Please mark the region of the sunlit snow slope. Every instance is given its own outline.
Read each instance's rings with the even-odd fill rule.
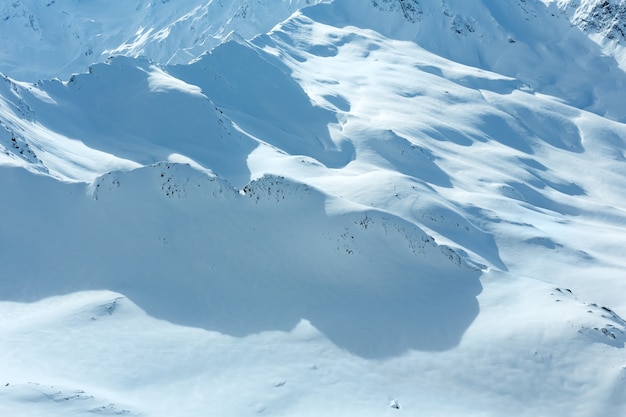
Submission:
[[[0,415],[194,415],[381,416],[621,415],[626,412],[626,298],[626,107],[622,104],[626,82],[621,41],[580,22],[594,20],[592,2],[464,0],[383,0],[192,2],[145,1],[117,2],[23,1],[2,5],[1,35],[33,29],[34,36],[1,51],[0,57],[0,239]],[[615,1],[614,26],[619,27],[621,3]],[[55,59],[41,53],[49,47]]]
[[[83,72],[90,63],[102,62],[112,55],[144,56],[161,63],[186,63],[218,44],[233,32],[247,38],[268,30],[302,6],[319,3],[320,0],[191,0],[128,0],[111,2],[106,0],[7,0],[0,4],[0,26],[3,37],[3,47],[0,53],[0,72],[9,73],[18,79],[31,81],[59,77],[64,79],[74,72]]]

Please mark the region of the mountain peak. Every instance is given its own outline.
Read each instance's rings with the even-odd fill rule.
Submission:
[[[573,22],[582,28],[587,31],[601,34],[604,38],[622,43],[626,40],[626,1],[622,0],[569,0],[560,2],[561,7],[568,11]]]
[[[68,0],[55,0],[44,2],[36,0],[19,0],[0,4],[0,31],[3,35],[3,50],[0,54],[0,71],[20,80],[33,81],[58,77],[67,78],[73,73],[85,71],[90,64],[103,61],[111,55],[145,56],[161,63],[180,64],[186,63],[219,44],[235,29],[245,39],[266,32],[300,8],[318,3],[322,0],[275,0],[263,2],[246,0],[214,1],[193,0],[184,2],[140,0],[111,3],[103,0],[96,0],[87,2]]]

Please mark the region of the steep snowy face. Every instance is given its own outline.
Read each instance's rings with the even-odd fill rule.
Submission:
[[[404,17],[407,21],[415,23],[421,19],[423,13],[420,4],[417,0],[371,0],[373,6],[381,10],[388,11],[393,11],[397,10],[401,12]]]
[[[622,42],[626,39],[626,2],[622,0],[541,0],[547,5],[555,4],[568,15],[572,22],[587,31],[599,33],[605,38]],[[414,23],[422,19],[425,9],[436,3],[428,0],[371,0],[373,6],[385,11],[400,11],[407,21]],[[527,12],[535,8],[534,4],[539,2],[520,0],[515,3],[511,1],[509,6],[521,8]],[[471,22],[456,21],[456,24],[461,23],[460,28],[464,25],[467,30],[472,31]],[[442,0],[440,4],[443,11],[448,8],[447,3],[454,3],[454,0]],[[480,8],[480,1],[465,1],[473,8]],[[455,21],[455,16],[447,14]]]
[[[17,0],[0,4],[0,28],[4,41],[0,57],[0,72],[19,80],[32,81],[57,77],[66,78],[73,73],[85,71],[90,64],[105,61],[110,55],[143,56],[163,64],[187,63],[220,43],[234,31],[247,39],[267,31],[299,9],[328,1],[320,0],[278,0],[266,1],[236,0],[226,2],[217,0],[176,2],[165,0],[140,0],[111,3],[103,0],[84,2],[73,0],[54,0],[46,2],[31,0]],[[508,60],[506,50],[525,48],[527,38],[536,34],[551,34],[556,37],[544,41],[552,44],[569,36],[564,29],[572,22],[591,33],[599,33],[606,39],[623,42],[626,31],[625,0],[554,0],[534,1],[518,0],[508,3],[486,0],[461,1],[455,0],[376,0],[358,1],[334,0],[352,16],[345,21],[374,26],[383,33],[417,41],[428,49],[471,65],[486,66],[502,70],[502,63]],[[525,29],[520,19],[532,24],[532,31]],[[383,11],[384,18],[373,11]],[[361,16],[355,22],[353,16]]]
[[[626,39],[626,1],[622,0],[558,0],[557,3],[570,17],[573,23],[587,31],[601,34],[604,38],[617,41],[622,44]]]
[[[75,0],[17,0],[0,3],[0,31],[3,37],[3,47],[0,53],[0,71],[19,80],[32,81],[57,77],[66,78],[74,72],[85,72],[90,64],[104,61],[111,55],[143,56],[161,63],[185,63],[217,45],[234,30],[245,38],[267,31],[301,7],[317,3],[322,0],[275,0],[267,1],[237,0],[193,0],[184,2],[165,0],[140,0],[111,2],[104,0],[95,0],[87,2]]]

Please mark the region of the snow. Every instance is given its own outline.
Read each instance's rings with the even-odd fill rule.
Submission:
[[[593,2],[516,1],[506,6],[491,0],[332,1],[136,2],[84,4],[67,0],[44,3],[25,0],[0,6],[0,32],[16,39],[0,56],[0,184],[0,415],[198,415],[381,416],[620,415],[626,412],[625,230],[626,130],[622,100],[624,81],[621,43],[575,25]],[[63,45],[53,58],[24,51]],[[75,55],[89,44],[93,55]]]
[[[149,72],[148,81],[150,92],[157,93],[171,91],[173,90],[188,94],[206,98],[202,93],[202,90],[196,86],[188,84],[166,73],[158,67],[153,66]]]
[[[57,77],[65,79],[74,73],[84,72],[91,63],[104,61],[114,55],[125,55],[135,57],[146,56],[159,63],[168,64],[186,63],[219,44],[235,29],[245,39],[266,31],[301,7],[319,2],[319,0],[276,0],[266,1],[232,0],[227,2],[218,0],[205,1],[195,0],[185,2],[144,0],[128,1],[112,3],[105,0],[96,0],[80,4],[75,0],[42,1],[38,0],[19,0],[0,4],[0,29],[5,40],[3,49],[0,53],[0,72],[10,74],[18,79],[30,82]]]

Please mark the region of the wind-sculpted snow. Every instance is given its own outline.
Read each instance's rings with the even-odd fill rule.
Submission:
[[[457,198],[460,189],[474,189],[491,196],[492,191],[523,206],[543,209],[562,215],[576,215],[580,213],[573,201],[589,194],[595,187],[567,168],[556,168],[553,154],[571,161],[576,160],[581,169],[589,163],[587,155],[607,148],[598,144],[613,135],[595,131],[591,115],[544,96],[519,89],[514,80],[487,71],[448,62],[412,44],[393,41],[364,30],[335,27],[315,22],[302,15],[293,18],[272,32],[270,41],[260,37],[255,41],[274,53],[294,58],[285,60],[314,101],[331,109],[335,104],[327,98],[341,96],[348,115],[341,122],[340,133],[355,142],[357,161],[363,164],[361,178],[356,174],[358,163],[351,164],[353,176],[334,178],[334,184],[317,182],[320,186],[364,204],[382,207],[429,228],[440,238],[444,236],[481,255],[483,260],[502,268],[503,264],[495,239],[483,227],[482,214],[476,217],[474,206],[484,206],[485,202],[471,192],[463,203]],[[514,155],[531,164],[529,169],[515,169],[501,158],[507,154]],[[608,127],[618,129],[620,139],[612,144],[624,150],[623,124],[606,122]],[[320,45],[335,51],[333,56],[318,53]],[[454,196],[452,206],[440,199],[440,195]],[[389,186],[389,177],[400,173],[407,177],[395,178]],[[353,69],[349,74],[343,71],[349,64]],[[380,188],[380,199],[372,189]],[[454,172],[464,172],[463,179]],[[315,12],[318,8],[310,8],[307,13]],[[377,100],[363,100],[374,96]]]
[[[626,409],[625,315],[626,158],[623,53],[619,42],[572,23],[572,16],[599,2],[460,0],[208,1],[200,3],[173,1],[94,2],[22,0],[0,5],[0,32],[8,40],[31,33],[0,51],[0,62],[16,69],[0,79],[0,397],[0,415],[270,415],[379,416],[388,414],[462,416],[622,415]],[[54,73],[37,83],[20,81],[20,74]],[[63,51],[52,59],[40,51],[52,42]],[[608,22],[616,2],[608,2],[601,22]],[[89,42],[93,55],[81,55]]]
[[[419,0],[420,19],[407,19],[399,1],[376,1],[372,4],[379,7],[361,8],[359,0],[336,0],[328,4],[322,4],[303,10],[303,14],[318,22],[339,26],[353,25],[362,28],[369,28],[390,38],[413,41],[429,51],[454,61],[493,72],[516,79],[520,86],[525,85],[528,90],[561,98],[576,107],[618,120],[626,120],[620,92],[626,83],[622,49],[605,50],[578,27],[573,25],[554,4],[537,1],[528,2],[520,0],[509,2],[486,0]]]

